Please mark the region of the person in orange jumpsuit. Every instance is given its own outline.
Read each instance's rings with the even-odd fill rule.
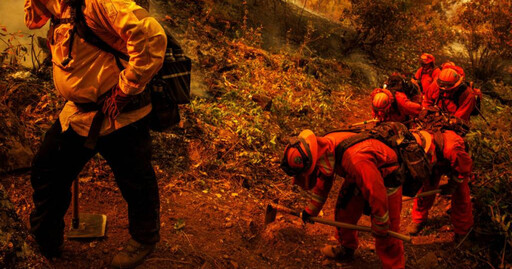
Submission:
[[[455,233],[456,239],[466,235],[469,231],[473,224],[472,208],[470,198],[470,192],[468,184],[471,175],[472,167],[472,160],[467,152],[463,138],[458,134],[451,130],[438,130],[433,132],[438,146],[439,155],[438,159],[446,164],[443,172],[447,172],[450,176],[449,185],[443,186],[443,194],[452,194],[452,209],[451,218]],[[437,107],[447,115],[456,121],[462,120],[468,122],[472,111],[475,107],[475,96],[471,90],[462,83],[463,79],[458,72],[449,68],[442,70],[435,84],[433,84],[425,96],[423,105],[429,107],[433,106]],[[414,235],[420,232],[424,227],[428,216],[428,212],[434,203],[435,196],[430,196],[415,200],[412,213],[412,224],[407,228],[407,232]],[[428,191],[438,188],[441,173],[439,174],[434,181],[432,185],[423,187],[422,191]]]
[[[405,78],[395,72],[385,83],[385,88],[377,88],[371,93],[372,105],[372,116],[382,122],[392,121],[404,123],[417,116],[421,112],[422,108],[421,104],[411,101],[405,91],[405,87],[415,87],[412,85],[407,85]]]
[[[432,145],[430,153],[436,163],[436,170],[434,174],[434,179],[431,183],[423,186],[422,191],[428,191],[440,188],[442,190],[441,194],[447,195],[451,195],[451,221],[454,227],[455,239],[457,241],[464,237],[470,230],[473,224],[472,204],[470,198],[470,191],[468,183],[472,169],[472,161],[469,155],[465,150],[465,145],[463,139],[452,131],[446,131],[438,134],[424,136],[422,140],[428,140]],[[428,218],[428,212],[435,200],[435,195],[417,198],[413,204],[412,217],[412,224],[407,228],[407,232],[411,234],[416,234],[423,229]],[[439,186],[441,175],[447,172],[450,176],[447,184]],[[434,139],[434,135],[439,135],[439,138]]]
[[[382,122],[391,121],[404,123],[417,116],[422,109],[421,104],[411,101],[407,93],[410,95],[415,95],[414,85],[408,84],[403,76],[398,73],[393,73],[386,81],[383,88],[377,88],[371,93],[372,105],[372,116]]]
[[[418,84],[423,94],[427,90],[434,81],[434,78],[438,76],[440,69],[435,67],[435,58],[432,54],[424,53],[420,57],[420,63],[421,67],[418,69],[413,78],[413,83]]]
[[[465,121],[469,121],[471,114],[475,108],[476,104],[476,95],[468,85],[464,81],[464,76],[461,76],[456,70],[449,68],[445,68],[440,73],[435,83],[432,84],[425,93],[422,105],[424,107],[438,107],[443,112]]]
[[[151,142],[148,115],[152,108],[150,103],[132,104],[145,90],[147,84],[163,64],[166,48],[167,38],[161,25],[143,9],[130,0],[103,1],[99,0],[25,0],[25,24],[31,29],[41,28],[51,19],[48,37],[53,63],[53,80],[58,93],[67,100],[57,120],[47,132],[40,148],[33,161],[31,177],[34,206],[30,219],[31,229],[43,255],[50,257],[59,257],[63,246],[64,217],[71,200],[70,186],[89,159],[98,153],[104,157],[114,173],[116,181],[128,206],[129,232],[131,236],[126,245],[112,260],[112,267],[131,268],[142,262],[147,255],[152,252],[160,239],[159,204],[158,186],[151,162]],[[88,26],[99,38],[116,50],[128,56],[130,61],[117,61],[114,55],[88,43],[77,35],[73,15],[79,13],[84,16]],[[86,144],[92,132],[97,134],[94,143]]]
[[[312,190],[312,199],[301,215],[306,222],[310,216],[317,216],[325,203],[334,181],[335,174],[342,175],[345,179],[336,205],[335,220],[352,224],[356,224],[363,212],[366,201],[371,208],[371,228],[375,238],[375,248],[384,268],[405,268],[405,263],[403,245],[400,240],[387,236],[388,230],[399,232],[400,216],[402,204],[402,186],[392,187],[386,187],[383,180],[399,168],[397,153],[381,141],[374,139],[368,139],[349,147],[342,156],[335,156],[335,149],[340,143],[355,134],[348,132],[334,132],[318,138],[311,130],[305,130],[299,134],[298,138],[286,147],[281,167],[287,174],[294,177],[293,183],[306,190]],[[321,251],[327,256],[341,260],[351,259],[358,246],[358,239],[357,232],[353,230],[338,228],[336,236],[341,246],[335,247],[328,246]]]
[[[405,93],[398,91],[393,92],[386,89],[377,88],[371,93],[372,103],[372,116],[382,122],[386,122],[391,121],[404,123],[417,116],[422,109],[421,104],[409,100]]]

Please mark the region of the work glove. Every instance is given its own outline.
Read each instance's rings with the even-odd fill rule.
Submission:
[[[102,110],[105,116],[113,120],[115,120],[123,109],[129,102],[132,96],[126,94],[120,89],[118,85],[115,85],[112,90],[110,94],[107,95],[103,103]]]
[[[464,136],[468,133],[470,128],[467,122],[457,117],[453,116],[448,120],[448,128],[454,131],[458,134],[462,136]]]
[[[450,179],[447,183],[440,186],[439,189],[441,189],[441,195],[451,195],[457,190],[459,183],[452,179]]]
[[[301,213],[301,217],[302,221],[306,224],[307,223],[311,223],[311,224],[315,222],[311,220],[311,215],[305,210],[304,209]]]
[[[436,113],[440,110],[438,108],[434,107],[422,107],[422,109],[419,113],[417,117],[420,121],[426,121],[430,116],[431,115]]]

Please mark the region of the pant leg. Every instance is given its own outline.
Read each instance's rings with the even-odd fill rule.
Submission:
[[[159,211],[160,209],[158,187],[155,174],[151,162],[151,139],[149,131],[148,119],[144,118],[117,131],[98,140],[98,149],[100,153],[106,160],[112,168],[117,183],[120,189],[122,194],[128,205],[129,231],[132,237],[140,243],[151,244],[158,242],[160,238],[159,233],[160,226],[159,217]]]
[[[403,243],[401,240],[388,236],[386,237],[376,237],[375,244],[376,252],[382,262],[384,269],[394,269],[405,268],[405,261]],[[388,206],[390,223],[389,227],[391,231],[398,232],[400,231],[400,219],[402,204],[402,188],[399,188],[396,192],[388,196]]]
[[[451,205],[452,209],[451,220],[456,234],[465,235],[473,225],[472,205],[470,198],[470,190],[468,184],[472,169],[472,160],[470,156],[466,151],[464,140],[457,134],[451,131],[447,131],[443,133],[444,145],[443,154],[446,159],[450,161],[452,171],[455,171],[454,177],[461,181],[461,182],[451,198]]]
[[[365,203],[364,198],[360,194],[351,197],[349,201],[344,208],[341,208],[343,199],[348,195],[352,195],[351,193],[347,193],[348,184],[344,183],[337,200],[335,212],[335,220],[341,222],[349,223],[356,225],[361,216],[364,208]],[[354,230],[341,228],[337,228],[336,238],[342,246],[348,248],[356,250],[358,246],[358,233]]]
[[[451,198],[451,208],[452,206],[451,220],[454,227],[454,232],[460,235],[464,235],[468,233],[473,224],[472,204],[470,198],[470,190],[468,184],[469,179],[467,177],[459,186]]]
[[[436,195],[431,195],[424,197],[414,199],[413,208],[411,213],[412,215],[412,221],[416,223],[420,223],[424,222],[428,219],[428,215],[429,211],[433,205],[436,197]],[[424,185],[418,193],[418,194],[436,189],[438,188],[439,183],[440,179],[440,175],[435,175],[434,181],[430,183],[433,185]]]
[[[70,189],[72,182],[77,176],[87,161],[96,153],[83,147],[85,139],[74,132],[71,128],[62,134],[61,130],[61,126],[58,119],[47,132],[41,146],[32,163],[31,182],[33,189],[33,199],[35,207],[30,216],[31,231],[35,236],[36,240],[42,248],[52,249],[61,245],[63,241],[63,235],[64,223],[63,218],[69,206],[71,198],[71,193]]]
[[[456,173],[459,178],[465,178],[471,176],[472,166],[472,160],[470,156],[466,151],[464,140],[458,135],[452,131],[446,131],[442,133],[444,142],[443,153],[443,157],[450,162],[452,170]]]

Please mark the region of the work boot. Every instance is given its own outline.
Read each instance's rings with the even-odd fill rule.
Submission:
[[[61,245],[57,247],[39,246],[39,249],[42,255],[48,259],[56,258],[60,258],[62,254],[63,248],[63,244],[61,244]]]
[[[133,268],[142,263],[145,257],[153,252],[156,244],[142,244],[138,242],[133,239],[130,239],[125,246],[120,252],[115,255],[112,261],[111,266],[115,268]]]
[[[413,221],[408,226],[406,230],[406,233],[410,235],[417,235],[425,226],[425,222],[423,222],[417,223]]]
[[[328,245],[321,249],[321,252],[325,257],[337,260],[338,261],[349,261],[353,259],[354,254],[355,250],[341,246],[336,246]]]

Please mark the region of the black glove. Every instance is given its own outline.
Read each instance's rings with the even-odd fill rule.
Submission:
[[[445,184],[440,186],[439,189],[441,189],[441,195],[451,195],[455,192],[458,187],[458,183],[455,180],[451,179]]]
[[[301,219],[302,219],[304,223],[313,223],[315,222],[310,219],[311,217],[311,215],[305,210],[304,209],[301,213]]]

